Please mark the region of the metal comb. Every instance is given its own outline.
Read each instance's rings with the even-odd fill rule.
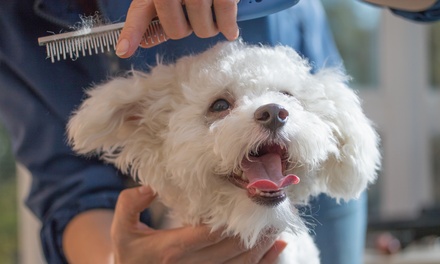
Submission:
[[[38,38],[39,46],[46,46],[47,58],[51,59],[52,63],[68,57],[74,60],[81,56],[96,54],[106,51],[115,50],[119,36],[124,25],[124,22],[120,23],[88,28],[67,33],[56,34],[49,36]],[[244,21],[266,16],[288,8],[296,4],[300,0],[247,0],[237,2],[237,21]],[[151,47],[161,43],[168,39],[158,19],[154,19],[149,25],[143,37],[143,46],[147,47]],[[184,11],[186,12],[185,6],[183,6]]]
[[[52,63],[68,58],[74,60],[81,56],[91,55],[106,52],[104,51],[116,50],[116,47],[119,36],[124,25],[124,21],[120,23],[112,24],[89,28],[87,28],[76,31],[58,34],[38,38],[38,42],[40,46],[46,46],[46,50],[47,58],[50,58]],[[148,27],[144,34],[142,42],[147,46],[154,46],[168,40],[159,20],[153,20]]]

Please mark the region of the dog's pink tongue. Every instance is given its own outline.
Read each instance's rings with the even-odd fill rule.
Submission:
[[[244,175],[248,178],[249,182],[246,189],[254,188],[265,191],[276,191],[290,185],[299,183],[300,180],[298,176],[291,174],[284,176],[282,173],[282,163],[280,155],[274,153],[270,153],[259,157],[253,157],[251,161],[245,159],[242,163]]]

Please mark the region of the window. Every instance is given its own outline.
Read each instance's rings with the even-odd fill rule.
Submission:
[[[371,88],[377,86],[378,78],[378,30],[377,30],[380,20],[380,13],[381,9],[356,1],[336,0],[322,0],[323,4],[326,10],[330,25],[332,29],[335,40],[345,64],[348,74],[352,76],[354,85],[358,88],[363,88],[367,87]]]
[[[429,58],[430,74],[430,82],[433,88],[436,89],[440,89],[440,23],[436,23],[432,25],[430,25],[429,34],[430,32],[429,48],[430,54]]]
[[[440,23],[429,24],[413,22],[397,16],[385,8],[373,7],[360,1],[334,0],[322,0],[348,72],[354,79],[354,89],[358,90],[367,116],[375,123],[382,138],[383,158],[383,165],[379,181],[370,188],[370,216],[377,219],[408,219],[417,217],[422,209],[439,203],[440,183],[440,148],[439,144],[440,124]]]

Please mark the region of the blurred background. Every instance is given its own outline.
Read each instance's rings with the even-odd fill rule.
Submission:
[[[4,128],[0,123],[0,264],[7,264],[18,263],[18,210],[17,206],[18,201],[17,192],[17,179],[15,175],[15,163],[11,153],[11,146]]]
[[[349,74],[353,77],[353,86],[363,101],[365,112],[374,122],[382,139],[383,166],[378,182],[369,188],[369,225],[365,263],[371,264],[390,263],[422,264],[433,263],[440,264],[440,67],[440,23],[417,23],[395,16],[390,11],[356,1],[338,0],[322,0],[326,10],[337,43]]]
[[[382,138],[383,166],[378,182],[369,188],[369,226],[365,264],[396,263],[431,264],[440,263],[440,125],[440,23],[423,24],[411,22],[395,16],[389,11],[351,0],[323,0],[337,43],[345,62],[348,73],[353,77],[353,87],[358,91],[367,114],[375,123]],[[23,169],[16,167],[11,152],[11,146],[3,126],[0,125],[0,264],[21,263],[42,263],[39,246],[36,242],[38,225],[35,220],[21,204],[29,183],[29,177]]]

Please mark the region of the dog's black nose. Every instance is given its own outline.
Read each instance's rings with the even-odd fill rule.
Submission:
[[[272,131],[274,131],[279,128],[283,126],[287,121],[288,115],[289,117],[289,112],[284,108],[280,105],[276,104],[268,104],[260,107],[255,111],[254,115],[254,119],[259,123],[268,129]]]

